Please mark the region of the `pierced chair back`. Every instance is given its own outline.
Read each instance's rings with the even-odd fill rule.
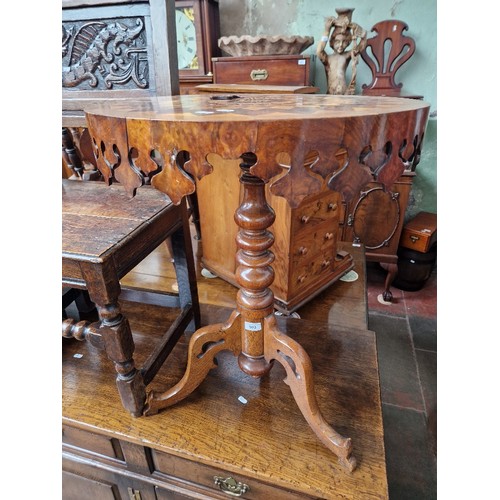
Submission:
[[[403,83],[396,83],[395,77],[397,72],[413,55],[416,49],[415,41],[403,33],[408,30],[408,26],[405,22],[397,20],[385,20],[375,24],[371,31],[376,34],[367,40],[367,45],[361,53],[362,59],[368,66],[372,74],[372,81],[368,84],[362,84],[362,94],[395,97],[405,97],[422,99],[422,96],[402,93]]]

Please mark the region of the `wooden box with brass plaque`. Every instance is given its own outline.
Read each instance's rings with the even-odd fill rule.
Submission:
[[[437,240],[437,214],[426,212],[419,212],[415,217],[405,224],[402,233],[399,246],[424,253],[428,252],[431,247]]]
[[[426,212],[419,212],[416,216],[406,223],[403,229],[399,243],[398,256],[399,260],[398,273],[393,283],[395,287],[407,291],[413,291],[420,290],[431,276],[436,264],[437,254],[437,214]]]
[[[225,83],[279,85],[309,86],[314,84],[312,76],[311,65],[311,57],[302,55],[286,55],[282,56],[274,55],[269,56],[218,57],[212,58],[214,77],[214,83]]]
[[[220,27],[219,17],[218,0],[176,0],[175,4],[179,79],[181,93],[187,93],[198,84],[207,83],[212,83],[212,63],[211,58],[218,55],[220,51],[217,45]]]

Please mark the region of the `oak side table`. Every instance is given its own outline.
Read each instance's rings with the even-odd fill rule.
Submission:
[[[106,180],[117,179],[131,195],[150,177],[152,186],[166,193],[175,204],[195,190],[195,180],[210,174],[213,155],[241,160],[242,201],[233,218],[239,227],[236,278],[240,287],[236,300],[237,306],[225,322],[202,327],[190,339],[186,371],[179,382],[166,391],[153,391],[148,394],[144,415],[151,415],[186,398],[201,384],[215,364],[213,359],[220,351],[229,350],[237,357],[240,370],[254,377],[262,377],[270,371],[275,361],[286,370],[286,381],[300,410],[319,440],[336,455],[343,466],[351,472],[357,465],[352,453],[352,442],[329,425],[319,410],[314,388],[312,363],[304,347],[278,328],[274,311],[274,295],[269,287],[274,280],[272,247],[274,237],[268,230],[276,216],[265,200],[265,183],[270,182],[271,193],[286,199],[292,208],[297,206],[303,199],[327,186],[349,198],[372,178],[389,188],[408,166],[419,157],[430,106],[422,101],[359,96],[245,94],[241,95],[185,95],[89,105],[86,115],[98,167]]]

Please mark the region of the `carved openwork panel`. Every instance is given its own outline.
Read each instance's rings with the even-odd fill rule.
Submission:
[[[110,19],[63,21],[62,26],[62,87],[66,89],[91,90],[137,89],[148,89],[150,80],[147,48],[146,25],[144,17],[135,16]]]
[[[194,189],[193,178],[199,179],[213,171],[207,159],[211,152],[227,159],[235,159],[248,152],[255,154],[256,161],[250,168],[251,174],[269,183],[271,192],[286,199],[292,208],[297,207],[306,197],[327,187],[342,194],[348,201],[369,183],[376,180],[386,193],[404,171],[413,168],[417,163],[428,114],[428,104],[400,99],[345,96],[275,96],[267,95],[237,96],[226,101],[203,95],[191,95],[139,100],[125,103],[103,104],[87,113],[89,128],[96,144],[115,136],[125,122],[121,141],[125,150],[121,152],[121,165],[126,160],[131,171],[137,176],[150,175],[152,185],[165,192],[173,199],[190,193]],[[123,182],[132,191],[138,186]],[[107,145],[108,153],[115,146]],[[164,167],[157,161],[160,156]],[[121,167],[115,166],[117,174]]]
[[[404,33],[408,30],[408,26],[405,22],[391,19],[382,21],[377,23],[371,28],[375,35],[367,40],[367,44],[365,49],[361,53],[362,58],[369,68],[372,76],[372,81],[368,84],[362,84],[362,93],[365,95],[390,95],[395,96],[401,93],[402,83],[396,83],[395,76],[400,67],[408,61],[413,55],[416,49],[415,41]],[[421,98],[421,96],[411,96],[415,98]]]

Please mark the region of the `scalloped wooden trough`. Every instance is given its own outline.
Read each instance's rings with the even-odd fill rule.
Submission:
[[[219,38],[218,43],[219,48],[230,56],[236,57],[251,56],[280,55],[296,55],[301,53],[314,43],[314,37],[310,36],[296,36],[278,35],[268,36],[264,35],[260,36],[254,36],[245,35],[241,36],[227,36]]]

